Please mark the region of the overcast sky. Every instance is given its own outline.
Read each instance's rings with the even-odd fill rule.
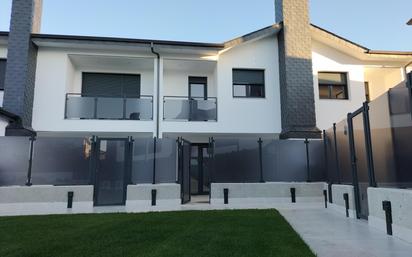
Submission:
[[[127,0],[44,0],[42,33],[140,38],[210,42],[222,42],[247,33],[274,23],[274,0]],[[351,40],[372,49],[397,50],[412,50],[412,26],[406,26],[406,22],[412,17],[412,0],[311,0],[311,22]],[[0,0],[0,31],[8,31],[12,0]]]

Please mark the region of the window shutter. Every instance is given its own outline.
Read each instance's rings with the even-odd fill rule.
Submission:
[[[133,97],[137,97],[140,96],[140,75],[114,74],[92,73],[83,73],[82,94],[86,95],[95,96]]]

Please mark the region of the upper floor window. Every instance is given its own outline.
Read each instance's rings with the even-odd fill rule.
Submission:
[[[264,80],[265,82],[264,70],[250,69],[233,69],[233,97],[259,98],[265,98],[265,85]]]
[[[207,77],[196,77],[190,76],[189,79],[189,99],[207,99]]]
[[[140,86],[141,80],[140,75],[130,74],[120,74],[98,73],[82,73],[82,94],[89,96],[102,96],[125,97],[140,97]]]
[[[348,99],[348,92],[347,73],[331,72],[318,72],[319,90],[319,99]]]
[[[0,90],[4,90],[5,79],[6,69],[6,59],[0,59]]]

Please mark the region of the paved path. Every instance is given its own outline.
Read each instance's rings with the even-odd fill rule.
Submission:
[[[388,256],[393,257],[412,257],[412,245],[395,237],[388,236],[383,232],[369,227],[366,221],[347,218],[328,209],[303,209],[299,210],[287,209],[279,209],[280,212],[288,221],[315,253],[320,257],[336,257],[340,256],[349,257],[384,257]]]

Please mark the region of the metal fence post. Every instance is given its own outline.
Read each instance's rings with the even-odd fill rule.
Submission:
[[[324,153],[324,157],[325,173],[326,171],[325,177],[329,182],[333,182],[334,181],[329,181],[329,177],[328,162],[327,145],[327,143],[326,130],[323,130],[323,137]]]
[[[30,142],[29,157],[28,173],[27,174],[26,186],[31,186],[32,184],[31,180],[32,178],[32,165],[33,159],[34,145],[34,141],[37,139],[33,136],[29,138]]]
[[[214,152],[215,142],[214,137],[210,137],[209,148],[210,146],[209,153],[209,157],[211,160],[211,164],[212,168],[210,174],[210,181],[212,184],[215,180],[215,159]]]
[[[335,154],[336,166],[337,180],[338,184],[341,184],[340,169],[338,154],[337,136],[336,135],[336,123],[333,123],[334,141]]]
[[[372,187],[377,187],[377,183],[376,182],[374,166],[373,153],[372,147],[371,132],[370,126],[369,111],[369,106],[368,102],[364,102],[363,107],[363,116],[364,126],[365,142],[367,157],[368,170],[369,184]]]
[[[157,139],[155,136],[153,139],[153,155],[154,153],[153,158],[153,171],[152,184],[156,184],[156,159],[157,143]]]
[[[306,160],[307,176],[307,182],[311,182],[311,176],[310,167],[310,163],[309,146],[309,140],[306,138],[304,142],[305,143],[306,151]]]
[[[259,162],[260,178],[260,183],[264,183],[265,181],[264,182],[263,171],[263,167],[262,150],[262,142],[263,144],[262,138],[259,138],[258,142],[259,146]]]
[[[129,136],[128,138],[127,145],[127,154],[126,158],[127,162],[127,184],[132,184],[132,179],[133,161],[133,147],[134,141],[133,137]]]
[[[351,159],[352,172],[353,182],[355,196],[356,216],[358,220],[360,217],[360,211],[361,207],[359,195],[359,187],[357,171],[357,162],[355,146],[354,142],[353,121],[352,119],[353,117],[352,113],[348,113],[347,117],[348,127],[349,142]]]

